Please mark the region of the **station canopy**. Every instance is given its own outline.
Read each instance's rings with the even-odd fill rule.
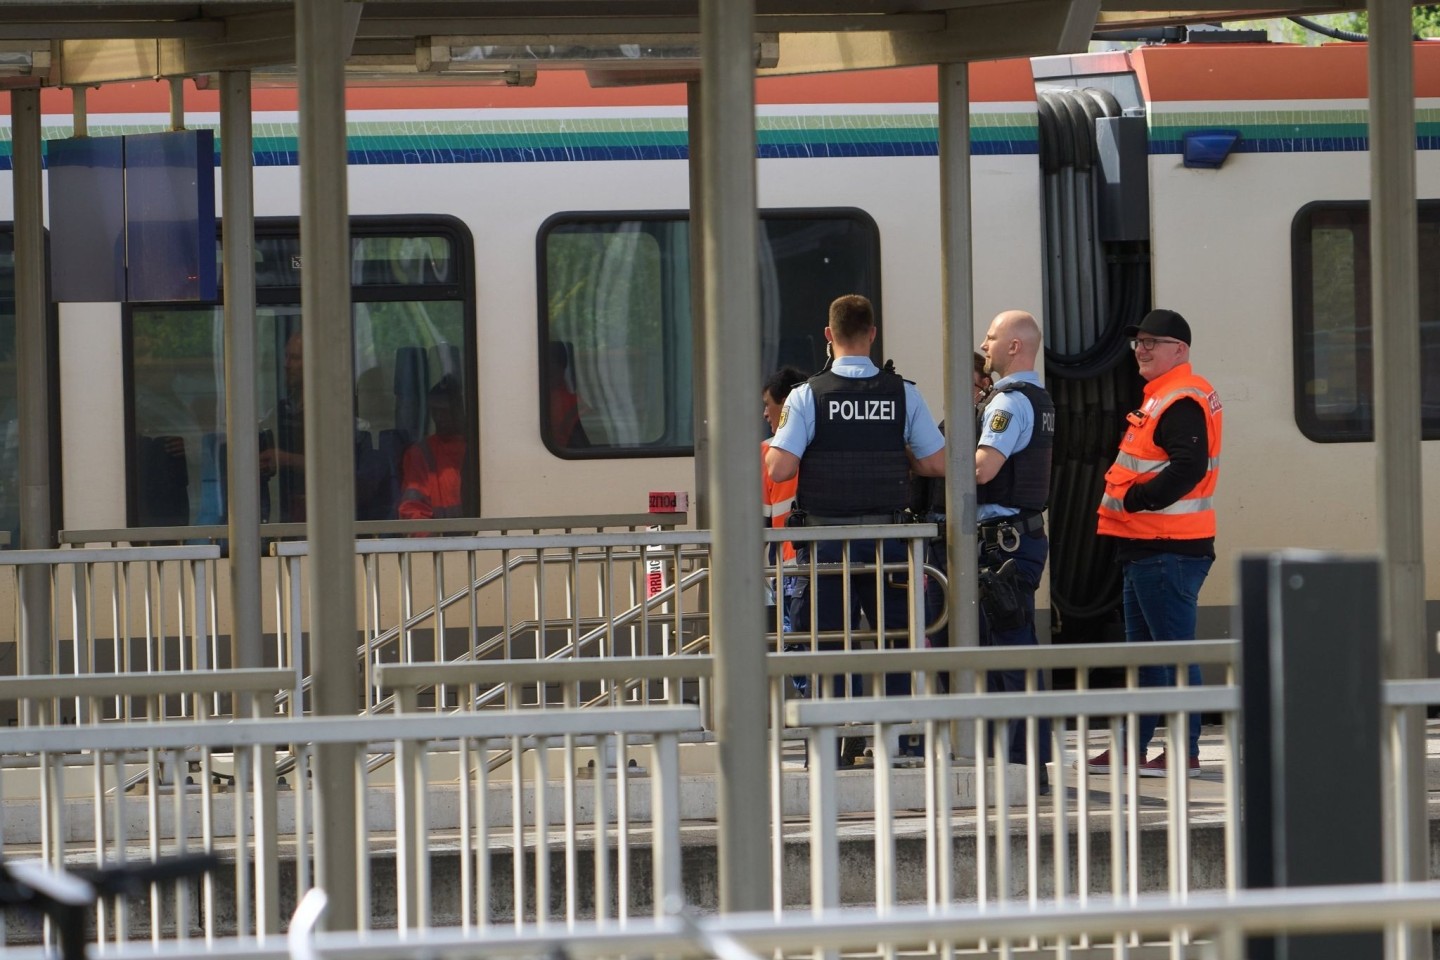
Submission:
[[[699,0],[346,0],[347,23],[354,36],[346,68],[350,79],[406,81],[429,78],[452,82],[526,85],[543,69],[585,70],[595,86],[695,80],[699,65]],[[755,57],[759,75],[823,72],[1083,52],[1093,34],[1136,27],[1343,11],[1357,4],[1302,0],[1190,0],[1197,6],[1150,6],[1167,0],[756,0]],[[92,85],[125,80],[201,76],[229,70],[251,70],[260,82],[293,76],[296,55],[293,0],[234,2],[101,2],[0,0],[0,87]]]

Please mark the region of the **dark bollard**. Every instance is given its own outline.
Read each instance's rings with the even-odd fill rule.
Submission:
[[[1237,633],[1242,639],[1242,836],[1244,887],[1259,888],[1382,882],[1382,848],[1379,563],[1374,560],[1296,551],[1241,558]],[[1252,938],[1246,955],[1254,960],[1377,960],[1383,956],[1382,933]]]

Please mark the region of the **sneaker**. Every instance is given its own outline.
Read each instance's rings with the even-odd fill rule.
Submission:
[[[1168,771],[1167,754],[1162,751],[1158,756],[1141,765],[1138,772],[1141,777],[1165,777]],[[1192,778],[1200,775],[1200,763],[1198,757],[1189,757],[1187,775]]]
[[[1112,763],[1109,750],[1107,749],[1100,754],[1088,760],[1085,766],[1089,773],[1094,774],[1109,774],[1111,771]]]

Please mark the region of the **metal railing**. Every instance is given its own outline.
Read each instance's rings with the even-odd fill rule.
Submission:
[[[357,933],[316,931],[324,903],[318,895],[292,923],[288,938],[218,940],[149,946],[121,945],[107,949],[107,957],[176,960],[375,960],[563,957],[584,960],[655,956],[703,960],[756,960],[761,957],[867,955],[893,956],[908,950],[941,957],[1021,954],[1016,945],[1036,945],[1022,954],[1045,958],[1084,955],[1075,945],[1088,942],[1115,956],[1193,955],[1203,960],[1244,960],[1255,938],[1368,934],[1395,939],[1440,923],[1440,882],[1250,890],[1234,894],[1198,894],[1178,903],[1165,896],[1145,896],[1132,901],[974,907],[901,907],[887,913],[859,910],[696,916],[673,905],[667,915],[622,926],[593,922],[541,930],[441,930]],[[49,960],[38,948],[6,951],[15,960]]]
[[[464,662],[690,655],[708,646],[709,531],[642,531],[630,533],[556,534],[357,541],[364,639],[357,651],[365,666],[368,711],[383,711],[391,706],[374,681],[374,670],[384,663]],[[865,576],[899,583],[907,610],[904,634],[851,627],[826,632],[814,629],[773,636],[774,650],[786,645],[833,645],[850,651],[870,642],[911,646],[925,631],[924,591],[915,589],[928,575],[943,583],[942,575],[924,563],[924,544],[938,532],[932,523],[767,532],[767,539],[869,541],[892,539],[906,543],[905,561],[876,564],[850,561],[776,565],[776,577],[843,578],[843,599],[848,605],[848,583]],[[287,542],[271,546],[281,565],[274,606],[279,627],[276,655],[280,664],[297,665],[297,689],[308,690],[304,669],[306,542]],[[505,706],[503,691],[494,688],[474,694],[487,704]],[[944,611],[931,629],[944,625]],[[882,610],[886,591],[878,590]]]
[[[220,664],[221,653],[217,647],[215,587],[219,547],[207,546],[122,547],[0,551],[0,602],[8,602],[18,617],[9,640],[19,642],[19,581],[26,570],[48,579],[51,633],[47,638],[49,671],[74,675],[211,669]]]
[[[39,855],[55,868],[105,861],[129,861],[204,849],[234,860],[234,873],[209,878],[199,890],[183,885],[169,898],[154,896],[99,907],[95,922],[101,943],[118,944],[133,938],[164,939],[277,933],[283,898],[314,886],[310,863],[320,816],[308,778],[318,746],[343,743],[353,750],[357,770],[360,872],[354,888],[363,900],[357,914],[370,923],[416,929],[438,922],[473,927],[499,923],[543,926],[584,912],[618,921],[655,912],[664,898],[680,894],[678,737],[699,725],[693,707],[502,714],[176,721],[17,728],[6,736],[6,751],[44,757],[46,791],[41,801],[48,823],[37,845],[18,842],[9,828],[0,832],[0,856]],[[552,753],[573,761],[604,750],[643,758],[649,774],[649,796],[625,778],[597,776],[556,805],[547,800]],[[196,769],[198,783],[162,785],[159,764]],[[289,752],[297,762],[289,784],[275,783],[274,756]],[[490,771],[484,759],[502,749],[521,759],[502,773]],[[583,830],[570,803],[577,797],[602,814]],[[389,753],[399,759],[379,775],[365,773],[370,757]],[[493,888],[510,885],[514,896],[506,910],[491,903]],[[563,871],[564,903],[557,905],[550,887],[553,870]],[[10,926],[7,918],[1,943],[39,933]],[[0,798],[8,798],[14,771],[0,766]],[[216,783],[212,772],[223,766],[234,770],[233,784]],[[137,769],[149,774],[133,792],[122,789]],[[448,860],[445,883],[436,883],[432,864]],[[89,773],[66,783],[57,773],[68,767]],[[590,890],[609,892],[591,903]]]
[[[1136,897],[1142,890],[1186,891],[1194,886],[1236,889],[1239,862],[1234,827],[1239,695],[1232,676],[1239,645],[1232,640],[1181,643],[1005,648],[773,653],[768,656],[772,742],[770,761],[773,885],[776,909],[830,901],[809,883],[817,856],[796,828],[810,826],[812,842],[841,824],[860,837],[846,846],[845,869],[834,869],[837,847],[827,848],[826,882],[847,878],[837,903],[860,904],[1054,898],[1074,891]],[[545,702],[612,707],[651,689],[656,698],[694,694],[703,720],[709,707],[713,661],[707,653],[690,656],[383,666],[377,679],[413,705],[422,691],[438,686],[468,709],[484,709],[478,691],[503,689],[514,711],[529,714]],[[1185,756],[1175,709],[1218,715],[1222,725],[1202,780],[1141,778],[1133,763],[1102,778],[1089,772],[1084,758],[1107,748],[1124,757],[1138,714],[1163,713],[1173,755]],[[1110,667],[1129,675],[1131,689],[1004,695],[982,693],[985,670],[1005,667],[1024,670],[1033,686],[1041,669],[1076,668],[1083,682],[1089,668]],[[796,700],[796,677],[805,676],[809,690],[829,691],[836,676],[861,675],[877,690],[885,673],[909,674],[915,689],[935,691],[955,671],[973,677],[971,693],[897,698],[850,697]],[[1158,659],[1223,667],[1223,686],[1158,691],[1138,689],[1137,668]],[[1027,720],[1029,765],[974,763],[974,756],[1006,755],[1007,744],[985,738],[985,723],[1001,717]],[[869,769],[836,772],[834,738],[840,734],[873,738],[874,761]],[[918,768],[891,769],[895,741],[909,734],[922,735],[929,750]],[[1053,765],[1038,764],[1038,717],[1056,717]],[[687,819],[714,820],[713,797],[702,791],[683,800]],[[1052,789],[1047,799],[1038,793],[1042,770]],[[1192,830],[1205,856],[1191,855]],[[995,739],[1007,736],[1005,724],[995,724]],[[587,700],[586,689],[605,691]]]

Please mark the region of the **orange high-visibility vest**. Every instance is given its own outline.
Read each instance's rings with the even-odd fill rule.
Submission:
[[[772,481],[763,467],[766,452],[769,448],[768,441],[762,441],[761,446],[762,478],[762,506],[763,514],[773,528],[784,528],[789,516],[793,509],[798,487],[798,474],[786,481]],[[783,560],[795,560],[795,549],[791,542],[785,541],[782,546]]]
[[[1193,373],[1189,364],[1182,364],[1146,384],[1141,408],[1127,416],[1128,425],[1116,459],[1105,475],[1105,489],[1098,511],[1098,534],[1131,539],[1158,540],[1167,539],[1188,540],[1214,538],[1217,529],[1212,498],[1218,481],[1222,426],[1222,405],[1211,383]],[[1126,512],[1123,508],[1125,493],[1132,486],[1150,479],[1170,464],[1167,453],[1154,442],[1157,422],[1170,405],[1183,398],[1197,401],[1206,415],[1208,439],[1208,469],[1199,483],[1174,504],[1157,511]]]
[[[457,517],[462,513],[462,478],[466,447],[465,437],[457,435],[431,435],[412,445],[407,449],[402,462],[403,489],[397,512],[400,519],[423,519]]]

